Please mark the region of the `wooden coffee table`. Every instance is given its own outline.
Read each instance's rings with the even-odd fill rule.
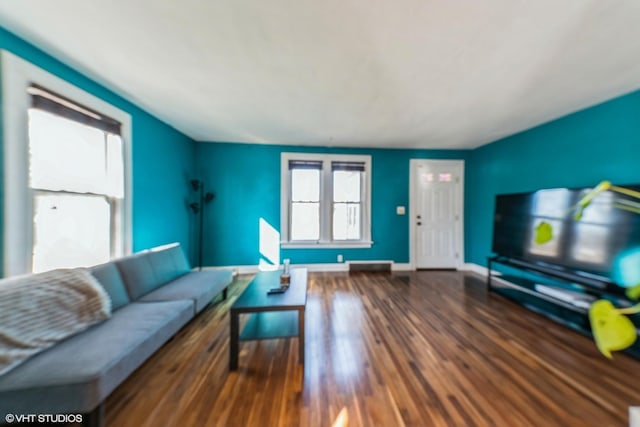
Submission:
[[[280,286],[280,279],[281,271],[259,272],[232,306],[230,312],[230,346],[229,369],[236,370],[238,366],[239,342],[243,341],[298,337],[299,341],[299,363],[304,364],[305,334],[305,311],[307,295],[307,269],[291,269],[291,281],[289,289],[285,293],[267,295],[269,289]],[[241,334],[239,330],[239,319],[241,314],[249,314],[248,320]]]

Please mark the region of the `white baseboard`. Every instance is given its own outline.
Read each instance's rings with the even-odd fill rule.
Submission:
[[[478,264],[472,263],[466,263],[462,265],[461,270],[473,272],[480,275],[485,276],[487,276],[489,271],[487,268]],[[499,276],[502,274],[501,273],[495,270],[492,271],[492,276]]]
[[[291,267],[306,268],[311,272],[345,272],[349,271],[349,263],[352,262],[361,264],[376,263],[391,263],[391,267],[392,271],[414,271],[415,269],[411,263],[396,263],[392,261],[374,261],[367,260],[363,261],[348,261],[344,263],[322,263],[300,264],[292,264]],[[241,274],[254,274],[260,271],[259,265],[237,265],[235,266],[207,266],[202,268],[205,270],[233,270],[234,275]],[[464,263],[460,268],[460,270],[473,272],[483,276],[487,276],[488,272],[487,268],[478,264],[472,263]],[[500,276],[500,272],[494,270],[491,275]]]
[[[414,271],[415,269],[412,265],[411,263],[393,263],[392,266],[392,271]]]
[[[343,263],[322,263],[300,264],[291,264],[291,268],[306,268],[311,272],[345,272],[349,271],[349,262]],[[236,266],[207,266],[202,268],[205,270],[232,270],[234,275],[243,274],[254,274],[260,271],[259,265],[238,265]],[[408,263],[395,263],[392,261],[368,261],[351,261],[355,263],[380,263],[382,262],[391,263],[392,271],[412,271],[413,267]]]
[[[308,271],[313,272],[347,272],[349,269],[347,263],[318,263],[316,264],[292,264],[292,268],[293,267],[307,268]]]

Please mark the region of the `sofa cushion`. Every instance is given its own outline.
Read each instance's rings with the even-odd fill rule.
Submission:
[[[139,301],[146,302],[189,299],[195,301],[194,313],[198,313],[208,304],[224,289],[229,286],[232,280],[232,270],[204,270],[186,274],[158,289],[145,295]]]
[[[112,310],[113,311],[130,303],[130,300],[118,269],[114,262],[110,262],[108,263],[92,267],[89,270],[104,288],[111,298]]]
[[[110,319],[64,341],[46,351],[35,356],[27,363],[0,377],[0,420],[8,413],[79,413],[91,411],[137,368],[185,324],[193,317],[193,303],[189,301],[167,301],[152,303],[132,303],[115,312]]]
[[[148,255],[157,280],[163,284],[167,283],[189,272],[190,269],[179,244],[167,245],[149,250]]]
[[[149,252],[145,251],[126,257],[116,260],[116,264],[120,272],[129,296],[132,300],[136,300],[147,293],[162,285],[157,279],[150,261]]]
[[[174,265],[177,271],[186,272],[184,273],[191,271],[191,267],[187,259],[182,247],[178,245],[177,247],[173,248],[169,251],[171,253],[174,263]]]

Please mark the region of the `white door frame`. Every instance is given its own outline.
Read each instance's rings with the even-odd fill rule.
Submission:
[[[416,224],[416,208],[418,197],[417,193],[418,189],[415,176],[419,164],[428,165],[428,164],[441,165],[449,165],[460,169],[460,190],[458,193],[458,198],[457,203],[460,208],[458,227],[458,242],[456,242],[460,252],[456,265],[456,269],[461,269],[464,264],[464,171],[465,161],[460,159],[450,160],[414,159],[410,159],[410,185],[409,216],[410,248],[410,269],[416,270],[416,243],[415,238],[417,225]]]

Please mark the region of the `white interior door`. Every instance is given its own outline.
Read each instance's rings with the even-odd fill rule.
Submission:
[[[414,260],[416,268],[458,268],[461,262],[462,250],[462,193],[463,161],[423,160],[413,160],[412,164],[413,184],[412,207],[412,227],[414,239]]]

